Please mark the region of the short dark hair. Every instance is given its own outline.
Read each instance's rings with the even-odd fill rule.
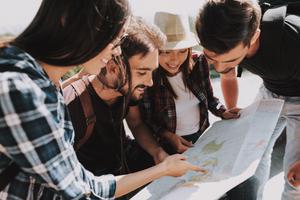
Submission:
[[[127,33],[128,35],[122,44],[121,43],[122,52],[129,58],[135,55],[141,54],[142,57],[146,56],[147,54],[155,49],[159,49],[162,48],[166,41],[166,37],[156,25],[148,23],[141,18],[139,17],[132,17],[130,21],[129,28],[128,26]]]
[[[251,39],[259,26],[261,17],[261,12],[260,8],[258,4],[255,0],[208,0],[200,10],[196,20],[196,30],[202,46],[207,49],[214,52],[214,53],[221,54],[228,52],[242,42],[245,46],[250,44]]]
[[[100,52],[119,34],[130,13],[127,0],[43,0],[39,10],[30,25],[11,43],[22,49],[30,54],[36,59],[51,65],[68,66],[81,64],[96,56]]]

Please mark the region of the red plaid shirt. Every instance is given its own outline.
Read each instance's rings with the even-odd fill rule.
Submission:
[[[140,109],[144,120],[151,129],[156,133],[159,137],[163,131],[167,130],[173,133],[177,132],[176,131],[176,111],[174,98],[170,92],[165,85],[161,75],[164,72],[159,68],[153,73],[153,87],[149,88],[145,91],[144,97],[140,104]],[[201,56],[196,57],[196,61],[194,66],[188,78],[187,84],[191,91],[200,101],[199,105],[200,111],[200,125],[199,130],[203,133],[209,125],[208,114],[208,109],[215,115],[221,117],[222,113],[225,111],[225,107],[221,104],[217,98],[213,96],[213,92],[209,75],[209,70],[207,62],[203,55],[199,55]],[[196,76],[201,76],[201,82],[197,81]]]

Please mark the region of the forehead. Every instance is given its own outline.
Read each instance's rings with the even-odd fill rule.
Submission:
[[[183,48],[181,49],[170,49],[160,50],[160,52],[165,52],[176,53],[184,51],[190,49],[188,48]]]
[[[234,59],[240,57],[247,48],[248,47],[243,44],[244,43],[240,43],[240,44],[236,46],[236,47],[225,53],[221,54],[217,54],[204,48],[203,52],[204,52],[205,55],[209,56],[209,58],[213,58],[214,60],[223,61]]]
[[[157,68],[158,66],[158,50],[154,50],[143,56],[141,55],[143,54],[138,54],[133,56],[130,58],[129,59],[129,63],[131,67],[132,70],[140,70],[151,71]]]

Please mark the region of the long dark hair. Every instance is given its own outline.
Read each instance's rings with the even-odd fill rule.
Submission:
[[[94,57],[108,45],[118,34],[122,28],[130,12],[127,0],[43,0],[39,10],[31,23],[20,36],[15,39],[12,44],[22,49],[30,54],[36,59],[48,64],[62,66],[78,65],[83,63]]]
[[[188,55],[186,59],[180,67],[180,71],[182,72],[182,75],[184,86],[190,90],[191,90],[190,86],[188,83],[188,78],[190,74],[193,69],[194,63],[192,56],[192,48],[189,48],[188,51]],[[178,96],[177,95],[172,87],[169,82],[167,78],[167,74],[163,68],[164,67],[159,66],[160,70],[161,68],[163,72],[162,74],[161,72],[162,78],[163,83],[166,87],[171,93],[174,98],[177,99]]]

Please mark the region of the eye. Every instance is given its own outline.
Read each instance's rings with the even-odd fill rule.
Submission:
[[[159,52],[160,56],[161,54],[164,55],[169,54],[171,52],[169,51],[160,50]]]
[[[136,73],[140,76],[143,76],[147,74],[146,72],[138,72]]]
[[[187,49],[183,49],[183,50],[178,51],[183,54],[187,52],[188,50]]]
[[[211,62],[214,62],[214,60],[213,60],[209,57],[205,56],[206,59]]]

